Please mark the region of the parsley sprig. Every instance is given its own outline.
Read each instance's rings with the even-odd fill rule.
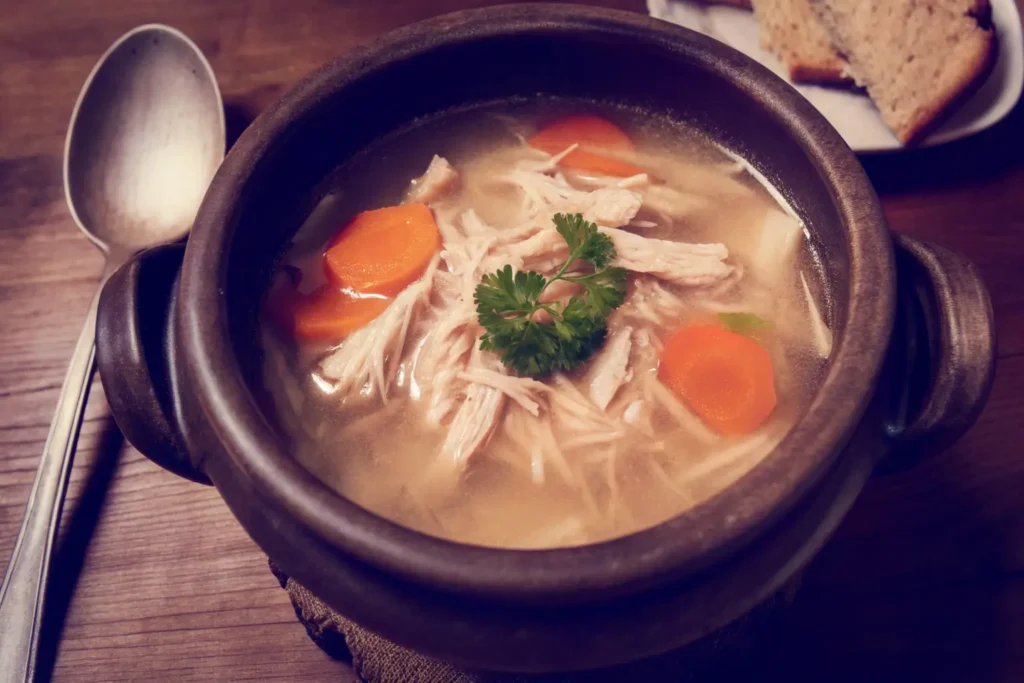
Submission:
[[[553,219],[556,229],[569,247],[568,257],[558,272],[549,279],[534,271],[514,271],[509,264],[493,274],[485,275],[475,291],[478,318],[485,331],[480,340],[480,349],[498,353],[502,362],[518,374],[535,376],[561,370],[571,370],[587,360],[603,343],[607,334],[607,316],[622,304],[626,293],[626,269],[609,265],[616,255],[613,243],[594,223],[584,220],[581,214],[570,215],[556,214]],[[576,283],[582,287],[582,291],[565,302],[540,303],[540,297],[547,287],[559,280]],[[584,260],[593,266],[595,272],[580,275],[568,274],[571,266]],[[552,322],[539,322],[534,319],[539,311],[546,311]]]

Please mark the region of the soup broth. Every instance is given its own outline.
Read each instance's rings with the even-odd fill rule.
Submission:
[[[579,101],[543,100],[491,105],[423,121],[374,144],[337,171],[285,254],[265,300],[262,330],[267,397],[296,457],[323,481],[364,508],[417,530],[461,542],[509,548],[547,548],[585,544],[617,537],[663,522],[720,492],[766,457],[806,408],[831,353],[831,334],[822,313],[816,257],[801,220],[744,162],[684,124],[640,111]],[[524,325],[553,326],[575,298],[592,301],[587,276],[624,288],[621,304],[602,312],[604,329],[591,334],[592,352],[575,366],[524,372],[502,361],[501,349],[480,349],[485,332],[474,297],[485,276],[507,266],[515,273],[535,272],[550,282],[541,297],[551,308],[528,313]],[[615,247],[611,265],[625,269],[623,282],[586,259],[566,263],[570,247],[553,222],[555,214],[579,218]],[[570,280],[551,282],[564,265]]]

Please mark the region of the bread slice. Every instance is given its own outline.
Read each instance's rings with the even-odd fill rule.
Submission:
[[[834,48],[825,26],[812,8],[809,0],[753,0],[753,8],[759,20],[761,41],[764,48],[774,53],[786,66],[791,80],[799,82],[842,83],[849,80],[845,61]]]
[[[851,76],[866,89],[881,113],[882,118],[904,145],[917,140],[959,101],[984,80],[994,59],[995,36],[990,26],[990,8],[987,0],[812,0],[813,7],[821,18],[837,48],[848,59]]]

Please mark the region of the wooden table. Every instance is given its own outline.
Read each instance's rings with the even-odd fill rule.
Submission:
[[[1019,106],[1010,118],[985,134],[938,149],[866,161],[893,228],[960,250],[980,266],[993,296],[999,329],[999,369],[990,403],[975,428],[955,448],[907,472],[873,480],[839,533],[809,571],[795,607],[776,673],[765,672],[765,680],[1023,681],[1024,677],[1024,144],[1024,108]],[[156,21],[172,24],[192,36],[211,59],[227,102],[233,135],[287,86],[321,63],[393,27],[446,11],[488,3],[481,0],[135,0],[17,0],[0,15],[0,389],[0,564],[8,559],[68,360],[101,269],[101,257],[76,229],[65,207],[61,182],[62,144],[75,96],[97,58],[117,36],[137,24]],[[95,381],[80,441],[51,588],[55,609],[47,617],[43,662],[56,681],[349,681],[345,667],[323,655],[307,638],[261,555],[213,490],[182,481],[151,464],[124,443],[109,415],[99,381]],[[643,0],[605,0],[607,5],[643,12]]]

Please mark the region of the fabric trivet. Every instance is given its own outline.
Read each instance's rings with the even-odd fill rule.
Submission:
[[[780,616],[792,601],[799,583],[798,578],[745,616],[721,630],[678,650],[653,658],[612,668],[585,672],[542,675],[501,674],[466,670],[401,647],[355,624],[339,614],[301,585],[284,574],[271,562],[271,570],[289,595],[298,618],[313,641],[331,657],[351,663],[357,675],[366,683],[616,683],[624,681],[642,681],[646,683],[717,683],[758,680],[759,662],[774,643],[779,630]]]

